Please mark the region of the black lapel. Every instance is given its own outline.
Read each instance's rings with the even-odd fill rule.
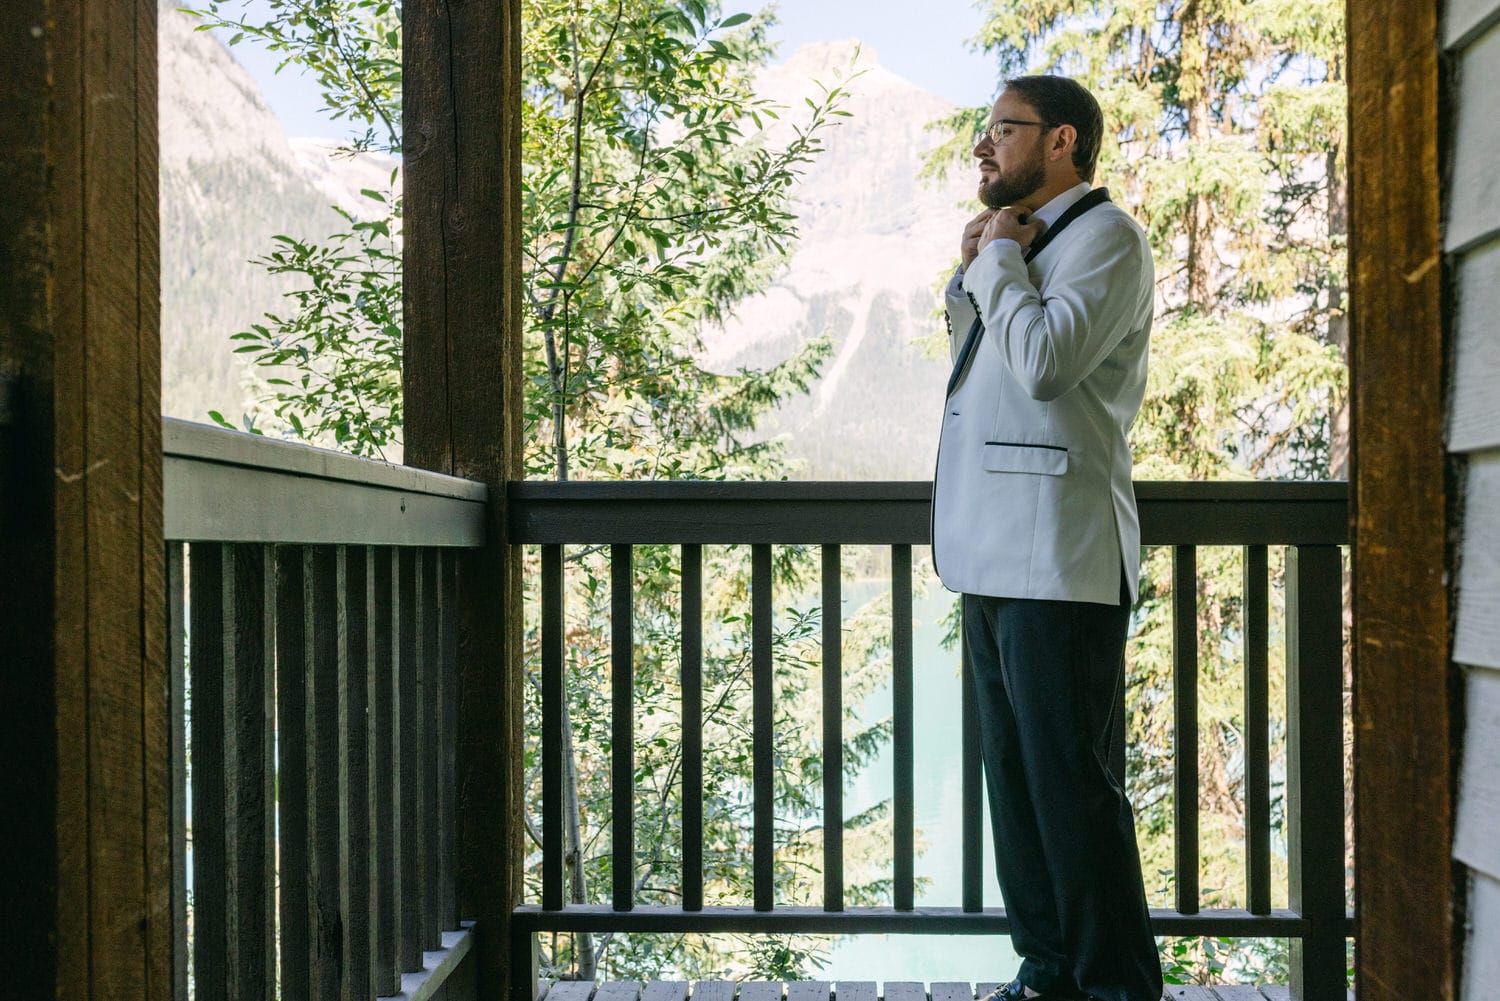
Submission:
[[[1108,189],[1101,187],[1088,192],[1066,210],[1053,226],[1049,227],[1028,249],[1023,259],[1029,263],[1054,239],[1075,220],[1087,211],[1110,200]],[[983,330],[982,321],[977,316],[954,363],[945,395],[951,396],[968,365],[973,351],[979,340]]]
[[[981,319],[976,317],[961,348],[950,375],[945,396],[951,396],[967,366],[974,347],[978,340],[983,328]]]

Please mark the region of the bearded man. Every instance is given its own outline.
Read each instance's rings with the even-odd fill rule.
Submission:
[[[1093,1001],[1160,1001],[1162,976],[1146,904],[1131,806],[1109,765],[1112,736],[1124,725],[1115,710],[1123,684],[1123,651],[1139,572],[1139,531],[1127,434],[1143,400],[1154,298],[1153,262],[1144,230],[1100,188],[1090,190],[1104,128],[1099,104],[1085,88],[1066,77],[1032,76],[1008,80],[975,147],[984,210],[963,229],[960,267],[946,294],[954,366],[944,411],[933,499],[933,554],[943,584],[962,594],[963,634],[975,687],[999,878],[1021,969],[993,1000],[1089,998]]]

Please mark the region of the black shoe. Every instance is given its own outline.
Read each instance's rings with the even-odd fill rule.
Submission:
[[[1027,995],[1025,986],[1018,979],[996,988],[983,997],[978,1001],[1067,1001],[1076,996],[1071,994],[1044,993]]]

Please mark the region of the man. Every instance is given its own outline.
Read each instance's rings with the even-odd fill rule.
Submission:
[[[1036,76],[1008,80],[975,147],[984,211],[964,228],[961,266],[946,294],[955,362],[944,413],[933,502],[933,556],[944,585],[963,594],[963,634],[974,677],[999,877],[1021,966],[1014,980],[991,996],[999,1001],[1088,998],[1097,1001],[1160,1001],[1162,978],[1144,894],[1131,806],[1109,766],[1110,733],[1124,724],[1114,711],[1123,681],[1123,649],[1139,576],[1139,532],[1126,436],[1143,399],[1154,296],[1153,261],[1144,231],[1101,190],[1090,190],[1103,131],[1101,109],[1088,90],[1066,77]]]

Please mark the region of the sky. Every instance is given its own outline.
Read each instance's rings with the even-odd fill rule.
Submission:
[[[782,60],[806,42],[831,41],[857,37],[876,52],[883,66],[957,105],[987,104],[994,88],[995,73],[989,61],[969,50],[967,40],[977,33],[982,19],[972,0],[922,0],[922,17],[914,17],[912,0],[779,0],[779,24],[772,33]],[[310,80],[289,69],[275,73],[276,61],[250,42],[244,42],[230,50],[260,86],[265,97],[289,136],[345,139],[348,127],[318,115],[318,95]],[[761,3],[725,0],[724,14],[760,9]],[[263,0],[251,0],[249,5],[252,19]]]

